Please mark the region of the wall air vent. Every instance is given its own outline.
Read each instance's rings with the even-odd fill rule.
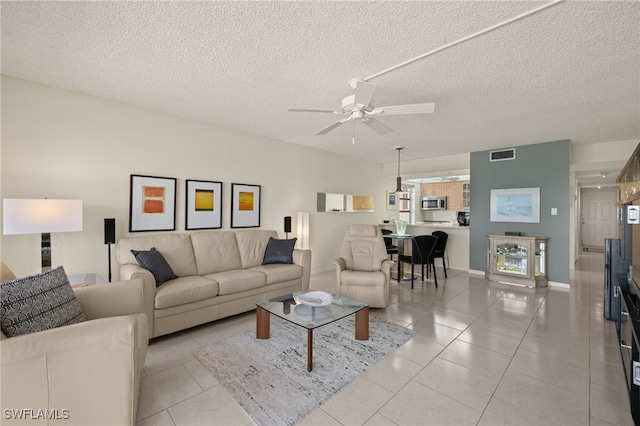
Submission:
[[[511,148],[509,149],[493,151],[490,151],[490,160],[491,162],[496,161],[500,161],[511,160],[515,159],[516,155],[515,148]]]

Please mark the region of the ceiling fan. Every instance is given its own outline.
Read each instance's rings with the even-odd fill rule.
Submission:
[[[345,97],[342,101],[341,106],[341,110],[311,109],[290,108],[288,111],[293,112],[303,112],[326,113],[341,115],[345,117],[335,122],[316,133],[316,135],[323,135],[349,121],[359,120],[379,134],[384,135],[394,130],[375,118],[381,116],[433,113],[435,108],[435,103],[428,103],[410,104],[379,107],[375,107],[373,103],[373,94],[377,85],[359,79],[355,79],[348,82],[355,94]]]
[[[355,91],[354,95],[348,96],[342,100],[342,109],[339,111],[319,109],[307,109],[289,108],[289,112],[311,112],[336,114],[346,116],[316,133],[316,135],[323,135],[349,121],[360,120],[379,134],[383,135],[393,131],[392,129],[375,118],[376,116],[389,115],[433,113],[436,106],[432,103],[425,103],[377,107],[373,106],[373,94],[376,86],[368,81],[400,68],[477,37],[562,3],[567,0],[555,0],[543,5],[502,22],[457,40],[386,69],[363,79],[350,80],[349,84]],[[355,137],[351,140],[355,143]]]

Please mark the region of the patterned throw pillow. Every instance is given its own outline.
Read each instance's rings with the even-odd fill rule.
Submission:
[[[81,307],[76,298],[63,267],[60,266],[49,271],[39,274],[6,282],[0,284],[0,324],[2,331],[6,336],[12,337],[42,331],[63,326],[86,321],[86,318]]]

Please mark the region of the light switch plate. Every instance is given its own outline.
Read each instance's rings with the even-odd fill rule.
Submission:
[[[551,215],[557,215],[557,208],[551,208]]]

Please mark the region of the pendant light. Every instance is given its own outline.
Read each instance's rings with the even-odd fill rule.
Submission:
[[[402,146],[396,146],[395,148],[398,152],[398,169],[396,181],[396,192],[402,192],[402,185],[400,173],[400,151],[405,148]]]

